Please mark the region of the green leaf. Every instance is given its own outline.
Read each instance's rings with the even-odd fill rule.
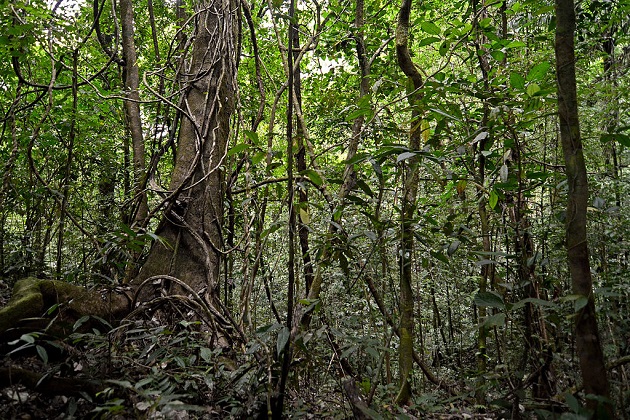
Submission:
[[[531,69],[527,76],[527,81],[533,81],[542,80],[548,71],[550,67],[550,63],[548,62],[544,62],[539,64],[538,64]]]
[[[340,359],[344,359],[348,357],[350,354],[354,353],[358,349],[358,345],[353,345],[351,346],[345,350],[344,350],[340,356]]]
[[[618,133],[605,133],[607,134],[602,134],[600,139],[602,143],[606,143],[612,141],[616,141],[625,146],[630,148],[630,136],[624,134]]]
[[[379,356],[380,357],[378,352],[375,348],[371,347],[366,347],[366,352],[370,355],[376,360],[379,360]]]
[[[558,306],[555,303],[541,299],[535,298],[526,298],[517,302],[512,306],[511,310],[516,310],[522,308],[528,303],[553,309],[557,309]]]
[[[482,326],[485,328],[491,328],[497,326],[501,326],[505,324],[505,321],[506,317],[504,313],[500,313],[493,315],[486,318]]]
[[[81,317],[80,319],[76,321],[73,327],[73,331],[77,331],[83,324],[89,320],[90,316],[88,315]]]
[[[257,165],[259,163],[266,157],[266,153],[262,151],[258,152],[251,158],[251,160],[253,165]]]
[[[290,331],[286,326],[282,326],[284,327],[279,331],[278,335],[277,348],[277,355],[279,356],[284,350],[285,349],[289,339],[290,335]]]
[[[514,72],[510,74],[510,85],[511,85],[513,89],[522,90],[525,88],[525,79],[519,74]]]
[[[539,85],[535,83],[534,83],[527,85],[527,89],[526,91],[527,93],[530,97],[541,91],[541,89]]]
[[[134,387],[137,390],[139,390],[146,385],[147,385],[153,382],[154,378],[152,377],[147,377],[143,379],[142,379],[135,384]]]
[[[489,134],[489,132],[485,131],[480,131],[473,140],[473,143],[476,143],[487,138]]]
[[[441,115],[445,117],[456,121],[460,121],[460,119],[459,118],[444,111],[440,109],[436,108],[430,108],[430,111],[434,112]]]
[[[486,28],[491,27],[492,22],[492,18],[482,18],[478,23],[478,25],[482,28]]]
[[[44,363],[45,364],[49,363],[48,362],[48,356],[47,352],[45,348],[39,345],[36,345],[36,350],[38,354]]]
[[[320,187],[323,183],[323,179],[320,175],[319,173],[314,170],[310,169],[305,170],[301,174],[306,176],[314,184]]]
[[[449,246],[447,250],[447,253],[449,257],[452,256],[459,247],[461,243],[459,240],[454,240]]]
[[[357,186],[359,186],[365,193],[371,197],[375,196],[374,195],[374,193],[366,182],[362,180],[357,180]]]
[[[201,347],[203,348],[200,348],[200,356],[206,363],[210,363],[212,361],[213,357],[213,353],[211,349],[205,347]]]
[[[508,164],[503,164],[499,172],[501,181],[505,183],[506,182],[507,182],[509,175],[509,169],[507,165]]]
[[[421,29],[425,32],[431,35],[438,35],[441,33],[441,29],[435,24],[433,22],[425,21],[420,24]]]
[[[307,225],[310,223],[310,217],[307,209],[303,208],[300,208],[299,211],[300,220],[302,224]]]
[[[576,294],[571,294],[573,295],[568,295],[562,298],[561,299],[562,302],[574,302],[574,312],[578,312],[588,304],[589,300],[587,296]]]
[[[584,296],[581,296],[575,301],[574,312],[578,312],[586,306],[589,302],[589,301],[588,297]]]
[[[505,53],[499,50],[494,50],[490,52],[490,54],[495,60],[500,62],[504,60],[506,56]]]
[[[396,163],[400,163],[402,161],[410,158],[416,155],[416,153],[412,152],[406,152],[399,154],[397,158]]]
[[[375,420],[379,420],[384,419],[384,417],[376,411],[368,407],[359,406],[359,408],[366,416],[368,418]]]
[[[438,51],[439,53],[442,57],[446,56],[450,47],[450,43],[448,41],[444,41],[440,46]]]
[[[492,292],[478,292],[474,298],[474,302],[477,306],[482,307],[491,307],[501,309],[505,309],[505,304],[502,297],[496,293]]]
[[[497,194],[493,189],[490,193],[489,200],[489,207],[490,205],[491,209],[494,209],[498,203],[498,198],[499,198]]]
[[[603,210],[606,205],[606,200],[600,197],[595,197],[593,200],[593,207],[597,208],[595,209]]]
[[[508,49],[524,47],[527,45],[524,42],[520,41],[513,41],[509,43],[508,43],[505,48]]]
[[[564,394],[565,400],[570,409],[575,413],[578,413],[580,410],[580,405],[578,401],[571,393],[568,392]]]
[[[245,143],[240,143],[242,144],[238,144],[233,147],[227,152],[227,156],[231,156],[239,153],[245,150],[251,146]]]
[[[377,239],[377,235],[375,232],[369,231],[365,230],[367,231],[363,231],[363,234],[369,239],[373,241],[376,241]]]
[[[251,140],[254,144],[258,145],[259,141],[259,137],[257,133],[253,131],[249,130],[243,130],[244,133],[247,138]]]
[[[59,304],[55,303],[57,304],[53,304],[46,312],[47,315],[51,315],[58,309],[59,305]]]
[[[23,334],[19,339],[27,343],[32,344],[35,342],[35,337],[31,334]]]
[[[276,322],[276,323],[271,324],[260,327],[256,330],[256,334],[263,334],[281,329],[284,326],[281,324]]]
[[[419,47],[427,46],[428,45],[441,41],[441,39],[437,37],[429,37],[422,39],[419,43]]]
[[[475,265],[480,266],[491,264],[497,264],[497,262],[493,260],[489,259],[483,259],[476,262],[475,261]]]
[[[450,262],[446,255],[445,256],[442,252],[430,251],[430,255],[442,262],[447,263],[445,264],[450,264]]]
[[[347,165],[351,165],[355,164],[360,163],[370,158],[370,155],[366,153],[357,153],[356,155],[349,159],[345,161],[346,166]]]
[[[134,388],[131,382],[126,380],[117,380],[109,379],[111,380],[106,380],[106,382],[114,384],[126,389],[132,389]]]
[[[345,120],[349,122],[357,118],[362,116],[366,116],[371,117],[372,112],[373,112],[371,108],[367,107],[363,108],[360,108],[355,110],[349,114],[345,117]]]
[[[261,238],[264,238],[270,234],[276,231],[282,227],[282,224],[280,223],[274,223],[268,228],[264,230],[261,234]]]

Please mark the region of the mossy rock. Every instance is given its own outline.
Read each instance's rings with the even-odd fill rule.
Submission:
[[[0,309],[0,334],[17,325],[19,321],[23,319],[42,316],[43,311],[44,301],[42,293],[40,289],[40,283],[47,281],[35,278],[27,278],[17,281],[13,289],[12,296],[8,303],[4,308]]]
[[[0,334],[4,333],[9,329],[20,325],[20,321],[29,318],[37,318],[44,317],[48,309],[57,303],[59,311],[53,311],[58,316],[55,322],[56,326],[54,334],[66,335],[72,331],[67,331],[66,326],[70,326],[79,318],[86,315],[95,315],[110,321],[125,314],[127,310],[128,301],[125,297],[112,293],[88,290],[83,287],[74,285],[63,281],[40,279],[30,277],[17,281],[13,289],[12,297],[4,308],[0,309]]]

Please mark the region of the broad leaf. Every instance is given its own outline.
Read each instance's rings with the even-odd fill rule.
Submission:
[[[420,24],[421,29],[425,32],[431,35],[438,35],[441,33],[441,29],[436,25],[431,22],[425,21]]]
[[[539,85],[535,83],[531,83],[533,84],[528,85],[527,89],[527,93],[530,97],[541,91],[541,89]]]
[[[497,326],[501,326],[505,324],[505,321],[506,317],[504,313],[500,313],[487,317],[483,323],[483,327],[486,328],[491,328]]]
[[[525,79],[520,74],[516,73],[511,73],[510,76],[510,84],[514,89],[523,90],[525,87]]]
[[[447,253],[449,257],[452,256],[459,247],[461,243],[459,240],[454,240],[449,246],[447,250]]]
[[[284,350],[288,342],[290,335],[290,330],[285,326],[279,331],[278,335],[277,346],[277,355],[279,356]]]
[[[48,355],[46,349],[40,345],[36,345],[36,350],[38,354],[44,363],[45,364],[49,363],[48,362]]]
[[[309,178],[310,181],[314,184],[320,187],[323,183],[323,179],[319,173],[314,170],[310,169],[304,170],[301,174]]]
[[[228,151],[227,155],[230,156],[237,154],[245,150],[251,146],[245,143],[240,143],[242,144],[238,144],[233,147]]]
[[[489,134],[487,131],[483,131],[479,133],[478,133],[476,137],[474,138],[473,143],[476,143],[482,140],[487,138]]]
[[[493,209],[495,208],[498,202],[498,198],[499,198],[497,194],[493,189],[490,193],[489,200],[489,206]]]
[[[544,62],[539,64],[538,64],[531,69],[527,76],[527,81],[535,81],[543,79],[546,74],[550,68],[550,63],[548,62]]]
[[[555,303],[541,299],[535,298],[527,298],[519,301],[514,304],[510,309],[515,310],[525,307],[524,306],[528,303],[535,305],[549,308],[553,309],[557,309],[558,306]]]
[[[212,362],[213,358],[213,352],[209,348],[203,347],[201,348],[200,349],[200,357],[207,363],[208,363]]]
[[[441,41],[441,39],[437,37],[429,37],[422,39],[419,43],[419,47],[427,46],[428,45]]]
[[[480,307],[491,307],[501,309],[505,309],[505,304],[503,298],[499,295],[493,292],[479,292],[475,295],[474,300],[475,304]]]
[[[430,255],[442,262],[447,263],[445,264],[450,264],[450,262],[446,255],[445,256],[442,252],[430,251]]]
[[[402,161],[410,158],[416,155],[416,153],[412,152],[406,152],[399,154],[397,158],[396,163],[400,163]]]
[[[304,208],[300,208],[299,211],[300,221],[301,219],[302,224],[307,225],[310,223],[310,219],[309,215],[308,210]]]

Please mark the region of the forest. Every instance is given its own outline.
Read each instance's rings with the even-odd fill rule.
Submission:
[[[630,211],[625,210],[630,190],[630,0],[180,0],[5,0],[0,3],[0,413],[2,419],[212,419],[216,418],[445,419],[630,419]]]

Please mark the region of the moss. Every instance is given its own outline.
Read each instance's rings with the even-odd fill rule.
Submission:
[[[55,304],[59,304],[60,312],[53,327],[47,331],[56,335],[64,335],[69,332],[68,327],[72,326],[76,320],[85,315],[95,315],[110,321],[123,317],[128,311],[129,299],[122,294],[88,290],[83,287],[62,281],[31,278],[25,278],[16,283],[12,292],[12,297],[5,308],[0,309],[0,334],[17,325],[21,319],[45,316],[45,311]]]
[[[17,281],[14,287],[12,297],[5,308],[0,309],[0,334],[16,325],[21,319],[41,316],[44,308],[44,301],[40,286],[45,280],[33,278],[28,278]]]

